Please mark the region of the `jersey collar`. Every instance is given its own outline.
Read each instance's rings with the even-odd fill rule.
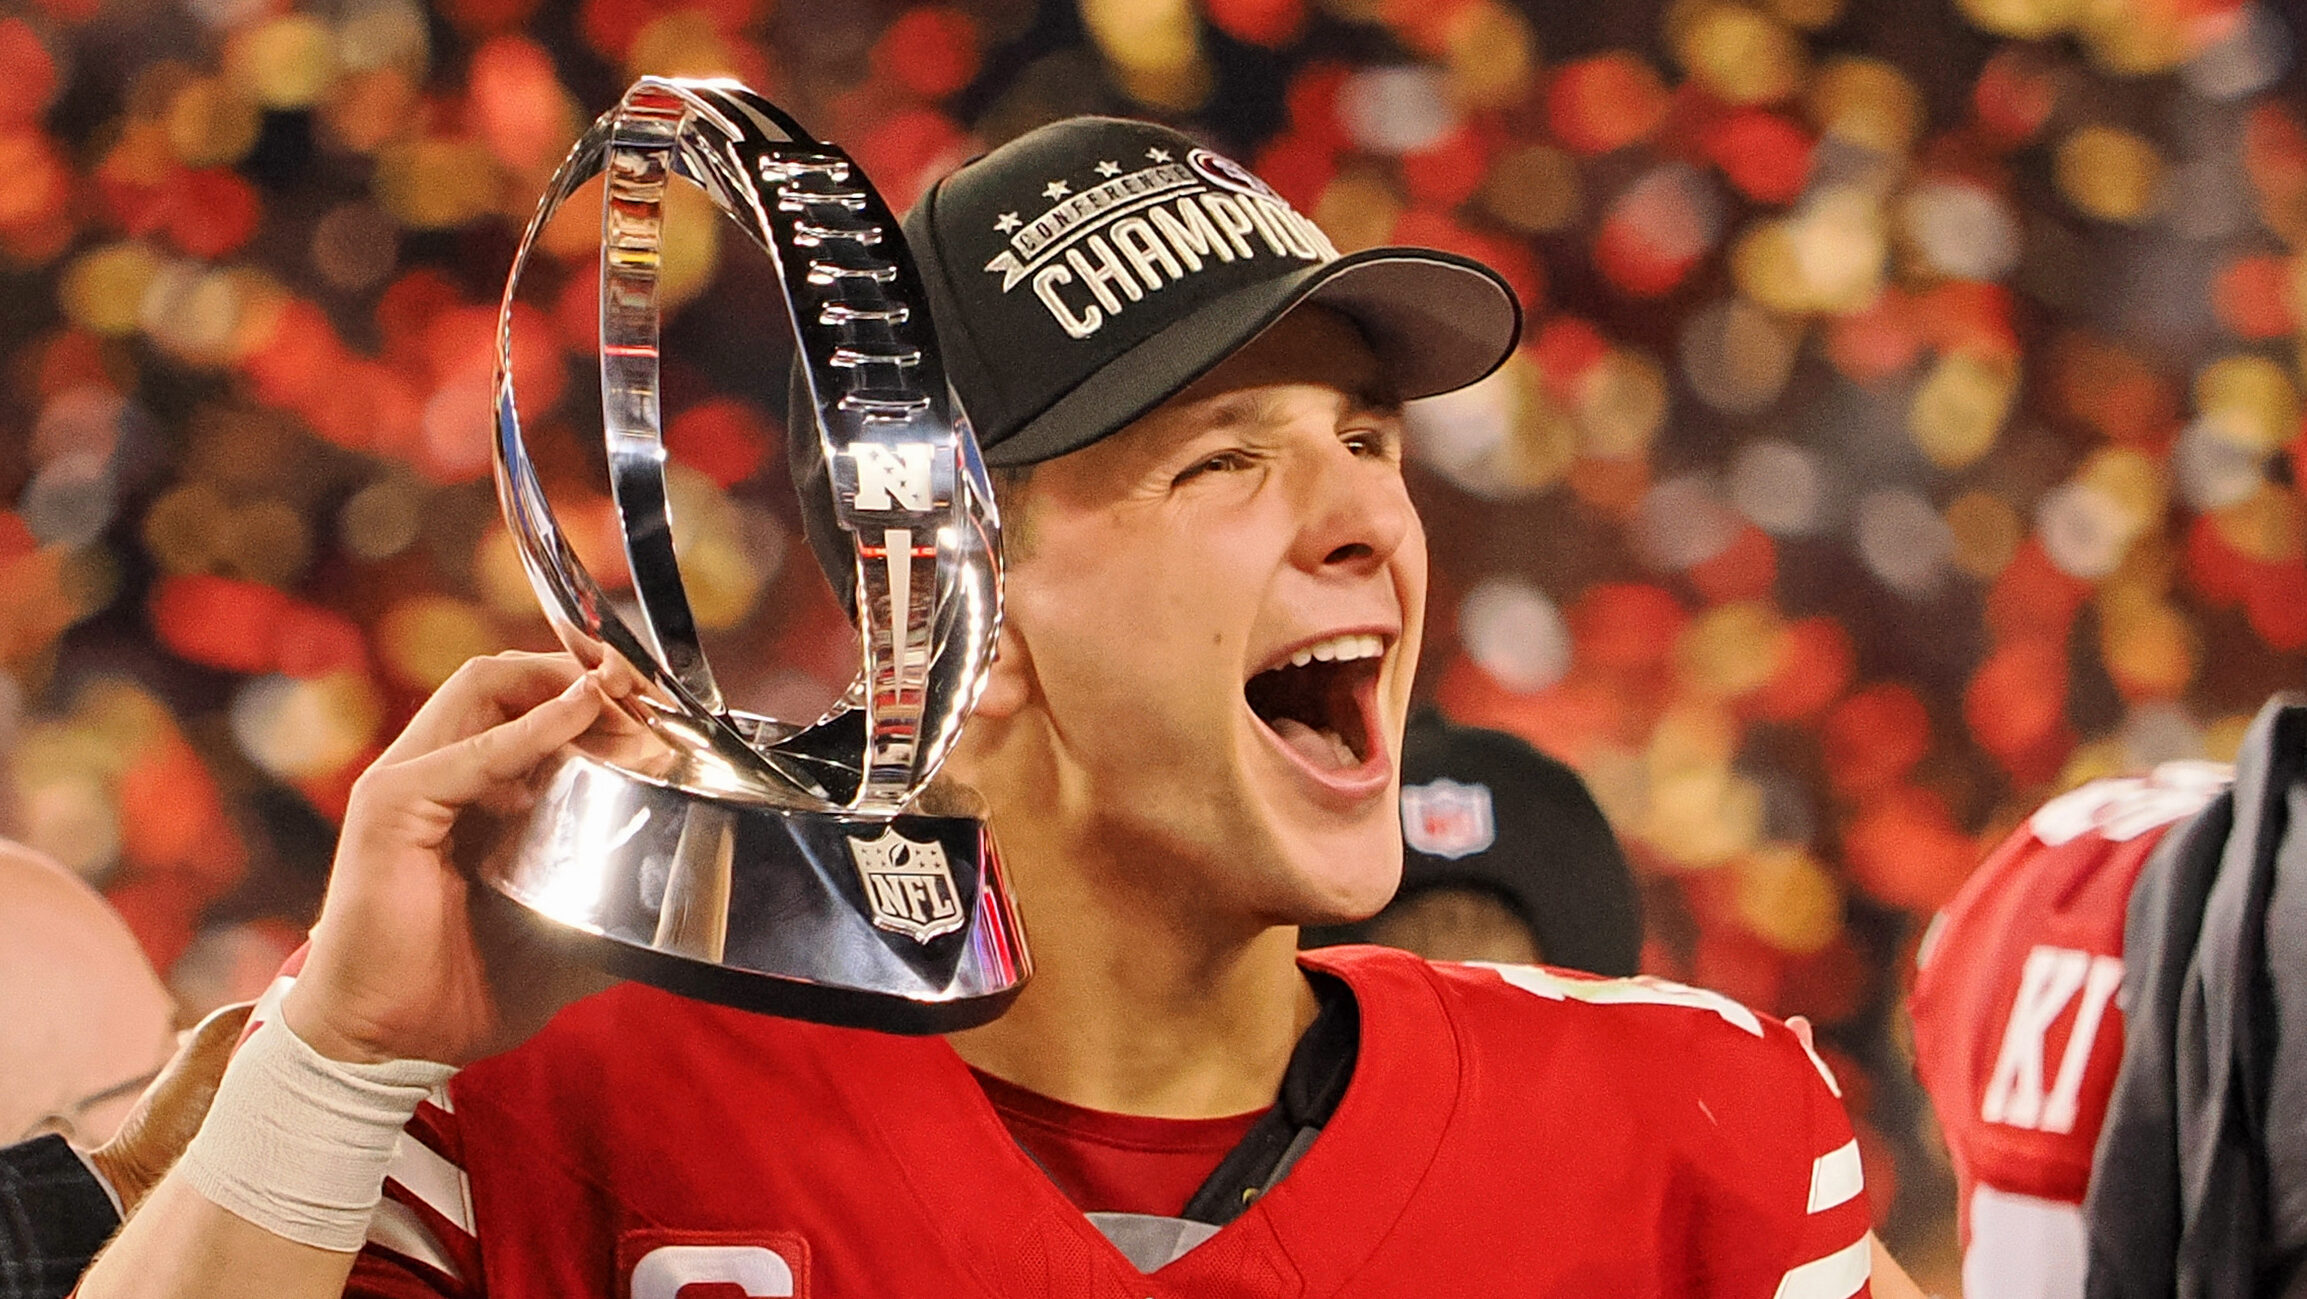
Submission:
[[[1299,1284],[1281,1289],[1311,1298],[1338,1293],[1367,1261],[1412,1199],[1439,1150],[1461,1092],[1461,1050],[1422,960],[1399,952],[1349,946],[1302,953],[1300,963],[1343,979],[1356,996],[1363,1030],[1354,1076],[1336,1113],[1307,1153],[1277,1186],[1214,1237],[1150,1276],[1143,1276],[1017,1147],[958,1054],[941,1042],[935,1051],[906,1053],[880,1085],[862,1088],[861,1109],[948,1247],[995,1293],[1015,1287],[1032,1255],[1042,1255],[1054,1281],[1062,1259],[1092,1259],[1100,1288],[1126,1283],[1136,1293],[1213,1294],[1260,1272],[1295,1272]]]

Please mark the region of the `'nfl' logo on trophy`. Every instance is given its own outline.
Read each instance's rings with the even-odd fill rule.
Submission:
[[[1461,783],[1444,778],[1428,784],[1402,787],[1401,810],[1405,841],[1410,848],[1428,856],[1455,859],[1488,849],[1496,838],[1491,790],[1486,785]]]
[[[874,926],[924,942],[962,927],[963,913],[942,844],[935,841],[916,842],[898,835],[893,828],[887,828],[874,840],[847,839],[848,846],[859,870]]]

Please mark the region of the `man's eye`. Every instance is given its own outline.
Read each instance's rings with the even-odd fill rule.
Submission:
[[[1247,454],[1237,450],[1230,450],[1209,456],[1180,473],[1173,481],[1173,485],[1180,485],[1206,473],[1220,473],[1235,472],[1250,467],[1252,460]]]
[[[1383,459],[1392,457],[1398,445],[1398,438],[1391,432],[1373,429],[1351,432],[1345,435],[1343,440],[1348,449],[1358,457]]]

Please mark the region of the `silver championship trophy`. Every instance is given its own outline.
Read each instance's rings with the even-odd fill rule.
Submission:
[[[546,616],[570,652],[627,685],[603,722],[538,774],[536,804],[501,834],[478,867],[494,888],[555,923],[573,946],[611,972],[699,998],[785,1016],[906,1033],[948,1032],[992,1019],[1013,999],[1031,967],[989,831],[941,786],[923,796],[976,700],[991,661],[999,617],[998,520],[971,427],[943,375],[920,281],[893,215],[851,161],[734,81],[643,78],[579,140],[550,183],[508,274],[497,336],[495,470],[501,506]],[[660,409],[658,273],[665,188],[676,174],[700,186],[775,262],[797,344],[796,408],[811,409],[833,499],[821,503],[854,545],[854,603],[863,661],[857,680],[825,716],[801,725],[730,710],[703,655],[673,548]],[[599,351],[607,459],[637,606],[637,628],[580,563],[557,525],[521,436],[511,375],[510,322],[515,289],[542,228],[577,187],[604,173]]]

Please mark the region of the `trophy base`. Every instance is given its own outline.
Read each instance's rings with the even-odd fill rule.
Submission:
[[[573,747],[542,772],[535,804],[499,834],[476,868],[494,889],[561,927],[573,951],[610,973],[697,999],[782,1017],[903,1034],[947,1033],[989,1022],[1008,1007],[1030,971],[1030,962],[990,833],[980,820],[953,816],[862,816],[794,810],[688,788],[643,775]]]

